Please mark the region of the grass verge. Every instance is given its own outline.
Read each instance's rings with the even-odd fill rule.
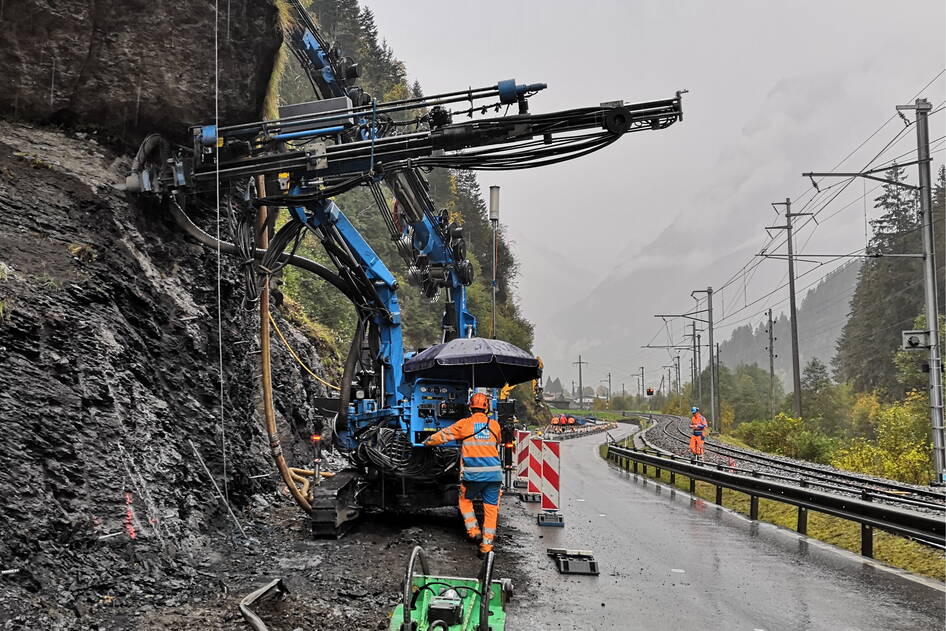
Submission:
[[[744,449],[750,449],[754,451],[759,451],[759,450],[749,445],[743,441],[729,434],[718,434],[710,436],[720,442],[725,444]]]

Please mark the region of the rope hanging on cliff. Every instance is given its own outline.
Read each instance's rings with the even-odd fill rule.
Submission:
[[[220,438],[223,473],[223,498],[228,508],[231,512],[228,488],[226,426],[224,405],[225,387],[224,372],[222,300],[222,271],[220,191],[219,142],[215,147],[216,232],[217,245],[216,254],[217,325],[218,331],[219,417],[218,431]],[[214,117],[215,131],[219,126],[219,0],[215,0],[214,5]]]
[[[332,384],[320,377],[307,366],[287,341],[271,313],[269,313],[269,319],[282,343],[300,367],[301,367],[312,377],[327,387],[337,391],[342,389],[338,386]]]

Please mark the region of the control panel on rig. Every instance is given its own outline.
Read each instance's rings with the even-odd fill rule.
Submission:
[[[418,379],[414,385],[410,403],[413,414],[411,413],[413,434],[412,439],[415,444],[422,444],[429,436],[463,418],[470,414],[468,406],[469,384],[461,381],[448,381],[424,379]]]

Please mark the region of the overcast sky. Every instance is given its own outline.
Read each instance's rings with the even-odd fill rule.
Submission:
[[[479,174],[480,186],[502,185],[502,222],[521,264],[520,293],[524,314],[536,324],[536,352],[544,357],[549,375],[572,379],[578,352],[587,362],[585,382],[593,385],[612,371],[615,387],[637,388],[630,375],[645,365],[648,385],[655,385],[667,353],[640,349],[640,345],[667,340],[654,313],[679,313],[692,307],[689,291],[736,278],[717,299],[720,339],[744,321],[756,323],[765,307],[784,308],[785,290],[752,305],[785,279],[784,261],[765,261],[752,275],[736,273],[767,240],[763,226],[780,223],[768,203],[790,197],[802,204],[813,195],[801,171],[832,169],[938,74],[923,94],[938,107],[944,99],[946,3],[941,0],[913,0],[903,3],[857,0],[667,2],[663,0],[518,2],[494,0],[460,3],[426,0],[363,0],[375,13],[380,31],[427,94],[488,85],[512,76],[521,82],[546,82],[550,87],[531,100],[533,113],[619,100],[638,101],[671,97],[677,89],[691,90],[684,98],[685,120],[666,130],[631,134],[601,152],[560,165],[525,171]],[[874,187],[857,181],[819,214],[820,222],[799,232],[798,249],[813,253],[848,252],[864,246],[864,194]],[[903,127],[896,118],[841,165],[841,170],[859,170]],[[887,160],[916,148],[912,129],[881,156]],[[943,111],[934,115],[931,138],[943,136]],[[828,270],[826,265],[798,282],[801,288]],[[683,323],[669,324],[676,342]],[[830,194],[824,194],[812,204],[818,210]]]

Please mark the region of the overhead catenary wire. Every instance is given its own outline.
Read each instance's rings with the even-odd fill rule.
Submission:
[[[899,117],[895,112],[883,122],[878,128],[835,164],[829,171],[835,171],[882,131],[888,125]],[[723,289],[737,280],[746,269],[752,267],[758,267],[763,262],[753,256],[736,272],[720,285],[719,289]],[[922,87],[918,90],[911,100],[915,99],[945,73],[946,69],[940,71]],[[774,247],[779,247],[785,243],[786,235],[777,235],[768,239],[761,249],[762,252],[766,251],[771,245],[781,237],[781,241]],[[796,203],[816,189],[813,185],[808,187],[801,193],[795,196]],[[807,208],[819,195],[817,191],[804,205],[798,212],[805,212]],[[810,217],[795,228],[797,233],[812,221]],[[895,140],[902,138],[905,131],[910,126],[906,126],[898,131]],[[840,182],[831,186],[823,188],[824,192],[845,182]],[[943,103],[941,106],[933,110],[931,114],[943,110]],[[878,155],[887,149],[893,142],[892,140]],[[876,155],[868,164],[867,169],[876,159]]]
[[[841,188],[825,202],[819,204],[817,210],[813,211],[812,216],[807,218],[807,221],[803,221],[796,229],[797,232],[809,225],[819,215],[856,179],[850,178],[845,180]],[[869,169],[880,155],[888,149],[898,140],[903,137],[903,134],[915,123],[911,123],[902,128],[862,169]],[[751,302],[747,305],[729,314],[725,317],[720,319],[720,324],[755,304],[761,300],[761,298]],[[822,219],[822,221],[832,218],[858,201],[860,201],[860,197],[848,203],[827,217]],[[767,298],[777,291],[788,286],[780,281],[779,285],[775,291],[767,293],[762,299]],[[801,249],[805,247],[813,235],[813,231],[808,236]],[[765,257],[757,257],[761,260],[753,266],[757,269]],[[879,185],[869,190],[868,195],[880,187]],[[819,265],[824,265],[833,262],[833,260],[823,262]],[[855,254],[861,251],[857,250],[848,254]],[[761,254],[766,253],[766,248],[763,248]],[[784,244],[787,240],[782,240],[779,244]],[[803,274],[807,274],[812,271],[809,270]],[[807,205],[803,209],[798,212],[803,212]],[[800,254],[796,256],[804,257]],[[822,190],[828,190],[828,187]]]
[[[826,260],[800,274],[796,274],[796,279],[804,277],[826,265],[836,262],[842,263],[829,270],[824,274],[816,278],[810,283],[802,288],[799,293],[804,291],[817,284],[842,267],[849,257],[858,255],[866,250],[866,248],[860,248],[847,254]],[[737,321],[721,325],[727,327],[735,326],[760,315],[770,308],[784,303],[789,297],[785,297],[775,303],[766,303],[761,310],[756,312]],[[748,304],[750,308],[788,286],[788,283],[782,283],[765,295]],[[898,234],[895,238],[900,239],[920,230],[922,226],[917,226]],[[907,285],[892,296],[888,296],[888,299],[901,295],[905,289],[916,286],[919,281],[915,284]],[[883,258],[883,256],[869,257],[865,255],[865,258]],[[933,225],[938,225],[941,221],[935,221]],[[727,319],[735,315],[733,312]]]
[[[796,196],[796,200],[804,205],[796,212],[804,212],[813,206],[818,208],[795,228],[796,235],[811,224],[815,223],[815,229],[819,226],[818,217],[856,178],[850,178],[845,181],[822,187],[818,191],[813,184]],[[740,280],[745,283],[750,282],[765,259],[754,254],[748,261],[729,277],[715,291],[722,291]],[[861,170],[875,167],[878,158],[894,145],[905,137],[904,134],[916,123],[911,121],[904,125],[867,163]],[[835,171],[882,131],[891,122],[897,118],[897,114],[893,114],[872,133],[832,167],[831,171]],[[780,247],[787,242],[787,234],[769,235],[758,254],[764,254],[771,249]],[[916,98],[944,74],[946,70],[941,70],[921,88],[917,92],[912,98]],[[757,299],[726,315],[727,321],[760,301]],[[915,153],[914,148],[882,163],[892,166],[898,159]],[[824,202],[823,198],[825,193],[835,188],[839,189]],[[946,109],[946,100],[930,113],[935,113]],[[784,282],[787,273],[780,282],[777,291],[787,286]],[[839,210],[822,219],[822,222],[839,214]],[[773,291],[766,294],[762,299],[766,299],[777,292]],[[661,330],[657,330],[650,343],[660,335]],[[934,140],[931,145],[943,141],[943,136]],[[738,321],[743,322],[758,314],[754,314]],[[828,264],[834,261],[824,261],[818,267]],[[814,230],[806,238],[806,243],[810,240]],[[813,270],[809,270],[802,275],[808,275]],[[809,195],[808,201],[801,201]],[[841,210],[845,209],[851,205],[847,204]]]

